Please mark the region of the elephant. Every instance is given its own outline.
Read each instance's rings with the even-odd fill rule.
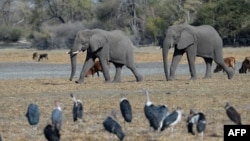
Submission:
[[[178,65],[184,53],[186,53],[191,77],[191,80],[196,80],[197,78],[196,70],[195,65],[195,60],[196,56],[204,59],[206,66],[206,72],[204,78],[212,78],[212,62],[213,60],[224,69],[227,74],[229,80],[234,76],[234,69],[230,68],[224,63],[223,56],[223,45],[222,40],[218,33],[212,26],[208,25],[194,26],[187,24],[180,24],[178,25],[173,25],[168,28],[165,32],[165,38],[163,42],[162,50],[163,62],[165,76],[167,81],[175,80],[175,72]],[[174,51],[170,68],[170,74],[168,74],[168,52],[171,47],[174,47]]]
[[[85,61],[83,67],[81,71],[79,80],[75,81],[77,83],[84,83],[84,78],[88,71],[94,64],[96,58],[98,58],[100,62],[103,69],[103,74],[106,82],[111,82],[111,80],[108,68],[109,68],[109,62],[113,63],[116,69],[114,78],[112,82],[116,83],[121,81],[121,70],[124,65],[131,70],[135,77],[137,82],[143,81],[142,75],[138,71],[135,64],[134,55],[134,49],[133,51],[134,46],[130,39],[126,35],[123,31],[119,30],[107,31],[99,29],[85,29],[77,32],[75,37],[74,42],[69,52],[71,61],[71,74],[69,80],[72,81],[76,71],[76,61],[77,55],[80,51],[84,52],[87,50]]]

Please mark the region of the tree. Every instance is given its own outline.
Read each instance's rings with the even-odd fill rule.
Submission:
[[[199,11],[196,19],[193,24],[196,25],[209,24],[215,27],[218,31],[222,37],[226,37],[230,36],[234,37],[239,33],[241,29],[247,27],[250,23],[250,3],[245,0],[221,0],[217,1],[216,0],[204,5]]]

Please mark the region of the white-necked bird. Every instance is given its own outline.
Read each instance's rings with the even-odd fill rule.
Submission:
[[[125,122],[129,122],[129,124],[132,120],[132,109],[130,103],[126,97],[125,98],[125,94],[121,93],[120,108],[120,110],[124,119]]]
[[[149,94],[148,91],[143,89],[143,90],[146,95],[146,102],[144,108],[144,113],[149,122],[150,127],[151,127],[155,130],[160,131],[160,130],[162,126],[163,121],[168,114],[168,107],[165,105],[160,105],[156,106],[151,102],[149,98]]]
[[[122,130],[121,126],[119,124],[116,120],[117,119],[116,116],[116,112],[113,110],[112,109],[111,115],[110,115],[104,120],[103,125],[106,131],[108,131],[110,133],[114,134],[121,140],[123,140],[125,136],[125,135]]]
[[[230,120],[238,125],[242,125],[241,118],[240,114],[236,111],[236,109],[227,102],[225,106],[226,113]]]
[[[162,131],[166,128],[170,127],[171,128],[171,132],[173,132],[173,128],[177,123],[181,121],[182,113],[182,109],[179,107],[177,107],[176,110],[171,113],[163,120],[163,124],[161,130]]]
[[[191,109],[190,112],[190,114],[187,120],[187,125],[188,133],[190,133],[194,135],[195,135],[194,131],[193,130],[193,124],[197,125],[196,126],[197,133],[201,134],[201,137],[203,141],[204,132],[206,128],[206,118],[204,114],[204,113],[201,112],[195,113],[193,109]]]
[[[52,126],[56,128],[60,131],[62,124],[62,117],[63,119],[62,114],[62,109],[61,109],[59,101],[56,100],[55,102],[55,106],[52,112],[51,118]]]
[[[49,141],[59,141],[60,139],[60,134],[58,129],[54,126],[50,124],[46,125],[46,126],[43,131],[45,138]]]
[[[83,115],[83,105],[81,101],[82,100],[76,99],[75,95],[71,93],[71,96],[74,102],[72,111],[73,117],[73,121],[76,122],[78,120],[82,121]]]

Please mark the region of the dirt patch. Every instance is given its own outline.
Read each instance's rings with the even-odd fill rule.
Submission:
[[[50,121],[50,117],[54,104],[54,100],[61,100],[63,110],[62,141],[80,141],[84,140],[93,141],[98,141],[109,140],[110,136],[103,128],[102,124],[103,120],[107,117],[112,109],[116,110],[118,114],[118,120],[121,124],[126,135],[125,140],[134,141],[140,141],[151,140],[155,138],[161,141],[174,140],[180,141],[187,140],[198,140],[199,137],[188,134],[184,116],[181,122],[177,124],[172,135],[169,129],[158,135],[154,132],[148,132],[148,123],[143,112],[143,107],[145,103],[145,97],[140,88],[148,88],[152,102],[156,104],[167,104],[171,112],[178,106],[182,107],[185,114],[192,108],[205,113],[207,120],[207,127],[203,141],[219,141],[223,140],[223,124],[232,124],[227,117],[225,113],[224,106],[226,102],[230,102],[241,114],[243,124],[250,124],[250,106],[249,86],[250,78],[249,74],[236,74],[232,80],[228,80],[224,73],[213,74],[212,79],[202,79],[203,74],[199,74],[197,81],[189,81],[190,75],[178,75],[175,81],[165,81],[165,76],[161,74],[145,76],[143,82],[136,83],[133,76],[122,77],[122,83],[103,83],[103,78],[99,77],[92,77],[86,78],[84,84],[76,84],[68,80],[68,78],[50,78],[7,80],[0,80],[0,133],[3,140],[14,141],[29,141],[31,140],[44,141],[43,129]],[[0,50],[0,62],[12,62],[14,57],[15,62],[28,62],[32,61],[32,55],[35,50],[30,49],[28,50],[17,49],[12,51],[8,50]],[[70,97],[70,93],[74,93],[80,99],[84,102],[84,121],[82,127],[78,128],[73,121],[71,112],[73,103]],[[135,49],[136,60],[139,62],[162,62],[161,51],[153,47],[151,49],[147,48]],[[133,112],[133,121],[125,127],[119,109],[120,92],[126,93],[132,106]],[[28,123],[25,117],[26,109],[29,103],[34,103],[38,104],[41,112],[41,116],[36,135],[31,135],[35,132]],[[48,51],[49,55],[49,60],[42,63],[69,63],[69,56],[65,54],[66,50]],[[243,60],[248,54],[250,49],[246,48],[226,48],[224,51],[224,56],[235,56],[237,61]],[[80,56],[79,62],[84,60],[84,52]],[[185,63],[186,57],[183,57],[182,63]]]

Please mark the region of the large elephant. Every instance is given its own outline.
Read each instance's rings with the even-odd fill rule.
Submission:
[[[114,82],[121,82],[121,70],[124,65],[131,70],[135,77],[136,77],[136,81],[142,81],[143,77],[139,73],[136,68],[134,60],[134,56],[133,45],[130,39],[126,36],[124,32],[120,31],[121,30],[108,31],[97,29],[91,30],[87,29],[85,30],[81,30],[77,33],[72,47],[69,52],[71,60],[71,71],[70,82],[73,78],[76,70],[76,60],[77,54],[81,51],[87,51],[85,62],[81,71],[79,80],[75,83],[82,83],[84,80],[84,78],[88,71],[94,64],[96,58],[99,58],[101,64],[103,69],[103,74],[106,82],[111,82],[109,71],[109,62],[113,63],[116,69],[115,75],[113,81]]]
[[[178,65],[184,53],[186,53],[190,72],[192,81],[198,78],[197,77],[195,66],[195,60],[196,56],[201,57],[204,59],[206,66],[206,72],[204,78],[211,78],[212,76],[211,69],[213,60],[224,69],[228,76],[228,79],[231,79],[234,75],[234,70],[226,66],[223,59],[223,50],[222,52],[223,46],[222,40],[217,32],[212,26],[206,25],[197,26],[193,26],[186,24],[182,24],[178,25],[174,25],[169,27],[166,31],[165,36],[166,36],[163,42],[163,47],[162,52],[164,69],[166,80],[175,80],[175,72]],[[171,47],[174,47],[174,51],[172,61],[170,68],[170,74],[168,74],[168,52]]]

